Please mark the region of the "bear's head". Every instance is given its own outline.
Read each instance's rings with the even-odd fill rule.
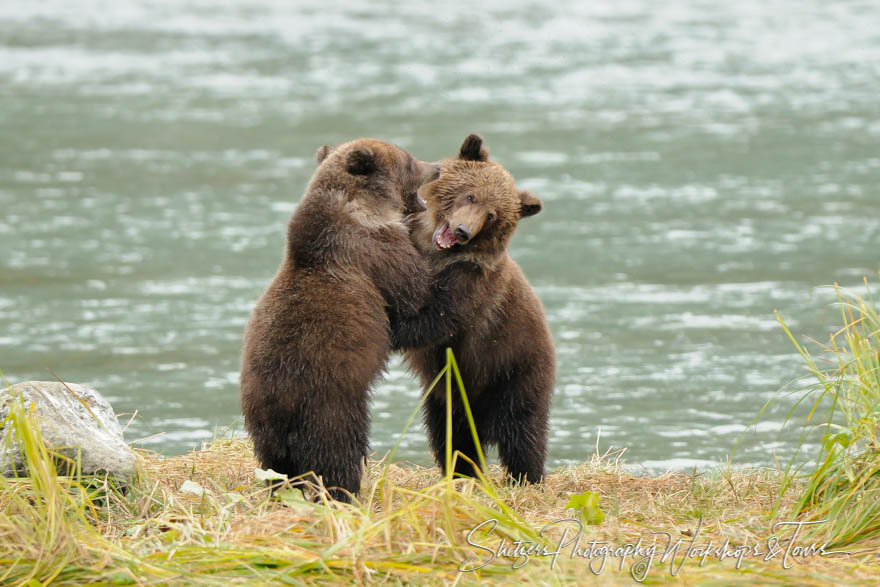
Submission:
[[[516,188],[512,176],[499,164],[490,160],[479,135],[471,134],[464,141],[457,157],[440,161],[440,178],[423,186],[419,193],[429,207],[426,214],[433,223],[433,248],[440,252],[478,254],[496,254],[504,251],[520,219],[538,213],[542,208],[542,202],[530,192]]]
[[[316,156],[319,167],[315,177],[326,184],[339,188],[351,197],[358,198],[362,204],[377,212],[388,209],[405,214],[424,210],[425,206],[417,194],[421,185],[438,178],[439,166],[416,159],[409,153],[397,146],[377,139],[363,138],[332,147],[326,145],[317,149]],[[364,197],[371,201],[363,202]]]

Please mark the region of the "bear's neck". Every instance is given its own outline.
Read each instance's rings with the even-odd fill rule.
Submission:
[[[287,232],[287,256],[298,266],[311,266],[338,264],[339,260],[352,260],[352,251],[363,250],[363,241],[370,239],[405,238],[406,230],[402,223],[402,212],[389,205],[376,210],[364,203],[364,197],[337,190],[310,190],[302,200],[290,220]]]

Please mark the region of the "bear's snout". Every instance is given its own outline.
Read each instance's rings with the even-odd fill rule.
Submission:
[[[460,224],[455,228],[454,233],[457,241],[461,244],[463,244],[470,240],[472,233],[468,227],[467,228],[464,224]]]

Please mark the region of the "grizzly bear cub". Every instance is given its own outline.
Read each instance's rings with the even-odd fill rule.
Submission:
[[[334,148],[322,147],[317,154],[319,165],[288,225],[286,249],[280,269],[256,305],[245,332],[241,376],[242,409],[260,466],[294,477],[310,472],[322,478],[332,497],[345,502],[358,491],[369,440],[368,391],[383,369],[391,351],[389,315],[406,316],[415,313],[427,297],[429,275],[402,220],[404,213],[416,208],[418,187],[438,176],[437,166],[417,160],[395,145],[372,139],[359,139]]]
[[[418,316],[402,320],[392,335],[396,347],[407,347],[406,360],[427,386],[445,365],[445,347],[451,347],[459,366],[481,443],[498,446],[500,460],[515,481],[537,482],[542,479],[546,454],[549,412],[555,379],[555,358],[553,344],[541,303],[520,269],[507,253],[507,246],[520,219],[540,212],[543,203],[527,191],[516,189],[512,176],[500,165],[490,160],[479,136],[471,135],[464,140],[458,157],[442,161],[440,177],[419,190],[429,209],[415,218],[412,237],[435,275],[433,302]],[[446,432],[446,391],[437,388],[426,398],[423,414],[434,456],[441,468],[445,468]],[[476,448],[459,395],[453,394],[452,448],[479,464]],[[471,464],[459,456],[454,472],[472,477],[475,472]],[[443,336],[431,340],[441,330]]]

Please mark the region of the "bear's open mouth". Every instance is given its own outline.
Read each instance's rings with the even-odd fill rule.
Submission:
[[[435,231],[433,239],[435,249],[439,251],[448,249],[458,244],[457,240],[450,228],[449,221],[445,222]]]

